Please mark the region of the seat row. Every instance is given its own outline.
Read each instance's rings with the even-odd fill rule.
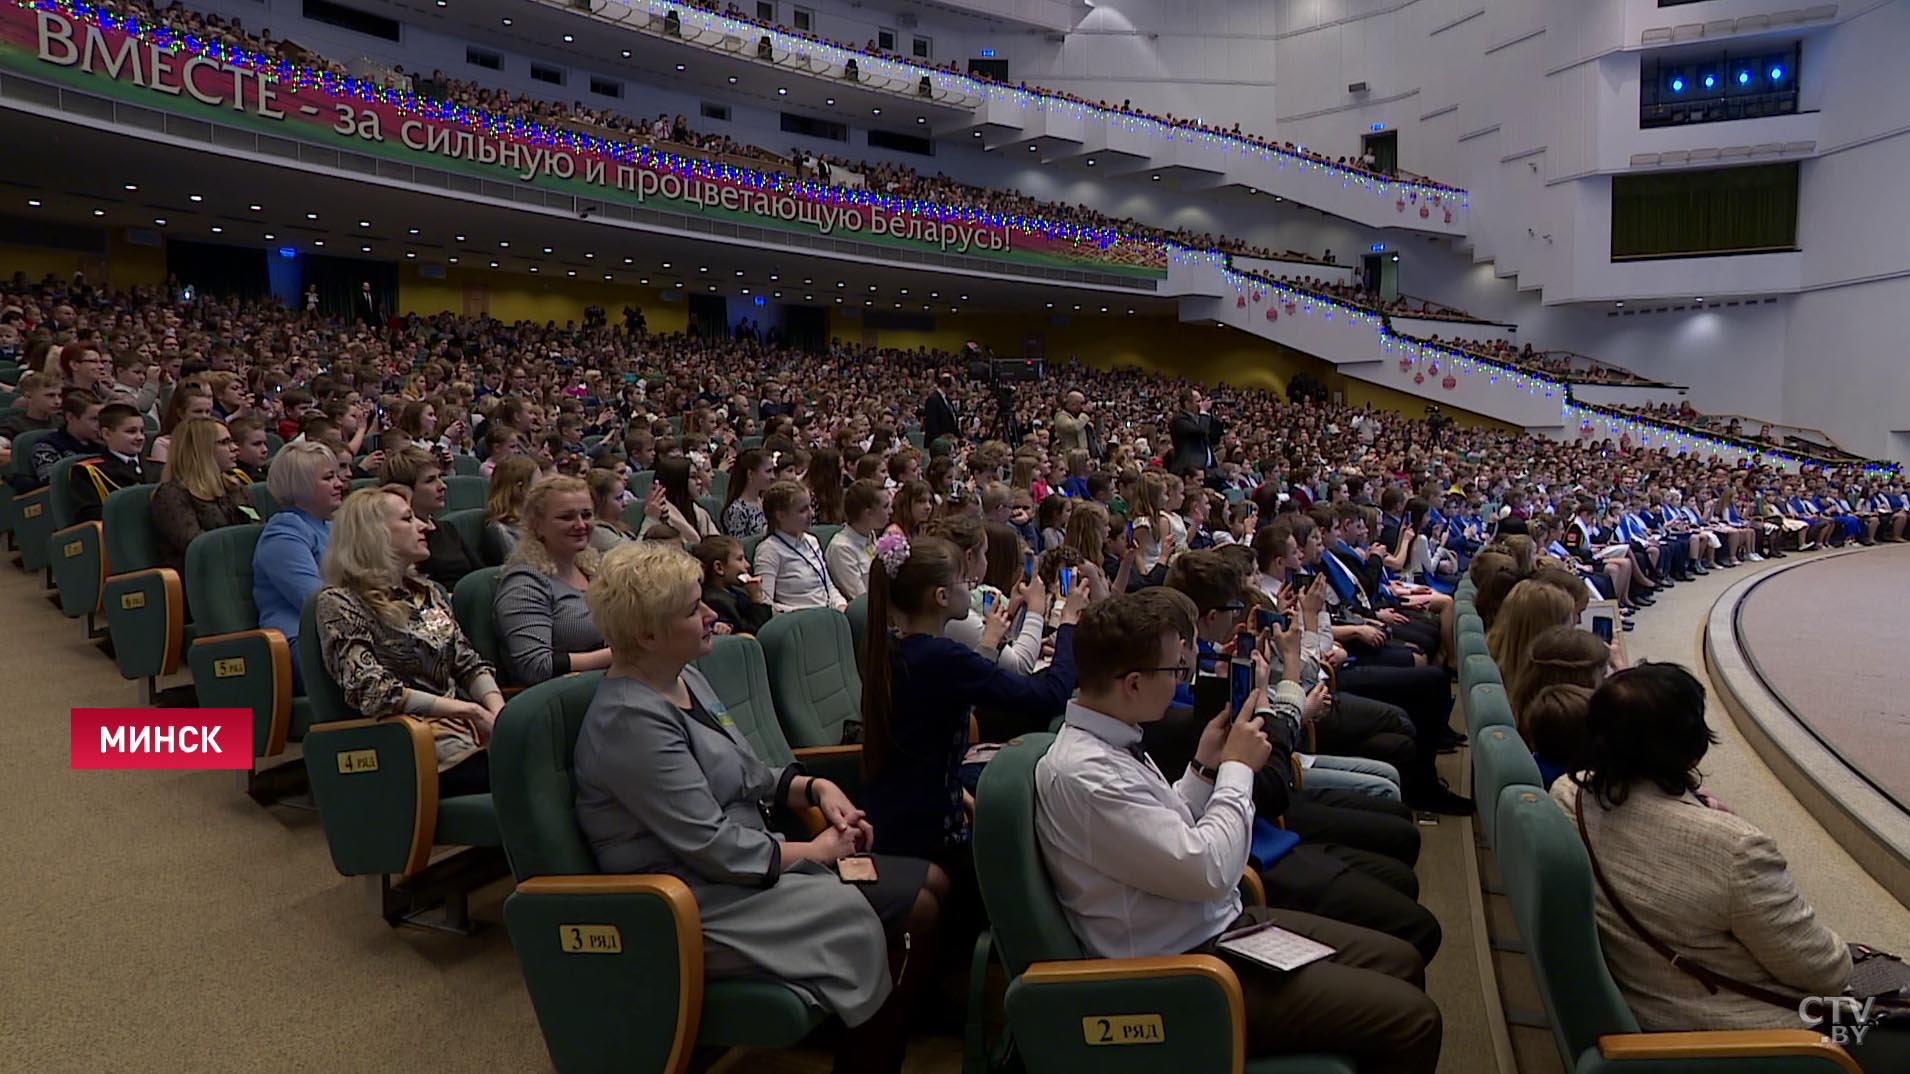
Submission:
[[[1533,756],[1517,730],[1499,670],[1487,651],[1484,626],[1473,604],[1474,588],[1470,580],[1461,581],[1455,599],[1461,694],[1471,745],[1472,788],[1482,842],[1496,857],[1498,869],[1564,1069],[1582,1073],[1631,1071],[1703,1074],[1860,1074],[1850,1054],[1810,1029],[1643,1032],[1605,964],[1594,911],[1595,899],[1589,856],[1570,820],[1548,794]]]

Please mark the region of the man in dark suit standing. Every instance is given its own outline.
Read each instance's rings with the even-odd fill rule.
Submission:
[[[366,281],[361,283],[361,290],[356,299],[356,316],[359,321],[374,325],[381,324],[383,320],[370,283]]]
[[[923,406],[923,432],[925,444],[931,444],[940,437],[947,437],[952,441],[959,437],[959,426],[956,408],[949,395],[953,387],[953,378],[951,374],[944,372],[938,375],[936,387],[925,400]]]
[[[1225,432],[1226,424],[1210,413],[1211,401],[1199,389],[1190,387],[1182,391],[1180,398],[1181,411],[1171,419],[1169,428],[1172,450],[1166,464],[1170,472],[1183,475],[1192,470],[1210,471],[1215,465],[1213,446]]]

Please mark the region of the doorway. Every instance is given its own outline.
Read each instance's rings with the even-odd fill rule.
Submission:
[[[1360,274],[1358,282],[1362,289],[1378,295],[1382,300],[1389,301],[1397,298],[1399,293],[1397,275],[1398,263],[1397,254],[1382,252],[1368,253],[1362,257]]]
[[[1370,132],[1362,137],[1362,148],[1363,154],[1371,157],[1373,162],[1370,166],[1375,170],[1385,174],[1393,174],[1397,170],[1398,160],[1397,131],[1389,131]]]

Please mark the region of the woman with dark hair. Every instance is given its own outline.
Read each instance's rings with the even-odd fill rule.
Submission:
[[[803,478],[810,492],[816,523],[824,525],[842,525],[845,521],[843,498],[845,489],[842,467],[842,457],[836,449],[817,448],[810,456]]]
[[[661,523],[674,529],[686,548],[690,548],[703,538],[721,532],[710,514],[695,498],[708,492],[707,478],[698,479],[700,469],[706,472],[707,467],[683,455],[674,455],[656,460],[653,490],[661,490],[662,506]],[[698,492],[700,486],[705,492]]]
[[[1585,716],[1589,745],[1589,769],[1553,784],[1551,795],[1572,819],[1593,862],[1597,921],[1606,965],[1642,1029],[1649,1031],[1798,1028],[1800,996],[1840,996],[1851,981],[1852,951],[1802,897],[1773,839],[1702,791],[1698,766],[1718,739],[1705,722],[1705,689],[1689,671],[1675,664],[1647,663],[1612,675],[1592,696]],[[1851,1050],[1871,1071],[1902,1070],[1904,1036],[1873,1032]]]
[[[773,459],[769,453],[757,447],[741,451],[732,465],[723,508],[719,513],[722,533],[740,539],[765,533],[767,529],[767,520],[762,509],[762,496],[773,482]]]
[[[919,479],[912,479],[901,482],[893,491],[889,514],[889,523],[884,535],[896,534],[906,538],[914,536],[927,524],[934,511],[935,503],[932,491],[928,483]]]

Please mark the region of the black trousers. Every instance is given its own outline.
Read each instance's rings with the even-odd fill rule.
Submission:
[[[1335,955],[1292,971],[1280,972],[1216,949],[1212,940],[1192,953],[1215,954],[1232,967],[1242,986],[1248,1057],[1313,1052],[1353,1055],[1362,1074],[1431,1074],[1437,1065],[1443,1030],[1440,1012],[1423,990],[1424,966],[1411,949],[1395,938],[1317,915],[1249,906],[1230,927],[1239,928],[1267,921],[1335,948]]]
[[[1421,847],[1421,836],[1410,809],[1400,802],[1339,788],[1323,788],[1315,790],[1303,789],[1289,801],[1284,818],[1286,826],[1311,843],[1342,846],[1378,854],[1409,867],[1416,863]]]
[[[1423,962],[1430,962],[1441,945],[1442,931],[1437,919],[1416,901],[1417,881],[1411,869],[1394,859],[1344,846],[1320,846],[1303,843],[1261,873],[1270,907],[1315,914],[1381,932],[1411,944]]]
[[[1415,738],[1420,749],[1436,753],[1441,731],[1449,726],[1452,712],[1452,695],[1450,683],[1443,668],[1428,666],[1394,667],[1372,665],[1361,661],[1342,667],[1338,675],[1338,685],[1342,692],[1385,703],[1403,710],[1413,725]]]
[[[439,774],[439,799],[486,793],[490,792],[488,757],[488,750],[480,749]]]

